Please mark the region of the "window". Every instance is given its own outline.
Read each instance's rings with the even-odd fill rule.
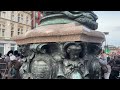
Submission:
[[[21,13],[21,20],[23,23],[23,15]]]
[[[23,29],[21,29],[21,34],[23,34]]]
[[[30,30],[31,28],[32,27],[27,27],[26,30],[26,32]]]
[[[20,35],[20,28],[18,28],[18,35]]]
[[[20,26],[18,29],[18,35],[23,34],[23,27]]]
[[[11,20],[14,20],[14,11],[12,11],[11,14]]]
[[[26,17],[26,24],[28,24],[29,20],[28,21],[28,17]]]
[[[18,22],[20,22],[20,14],[18,14]]]
[[[16,44],[11,44],[11,47],[14,47],[15,45]]]
[[[4,12],[3,10],[2,15],[5,19],[6,14],[5,10]]]
[[[0,37],[1,35],[1,27],[0,29]]]
[[[2,24],[2,27],[5,28],[5,26],[6,25]]]
[[[11,27],[11,30],[14,30],[14,27]]]
[[[0,12],[0,18],[1,16],[1,10]]]
[[[4,37],[5,35],[5,23],[1,23],[0,26],[0,36]]]
[[[15,44],[11,44],[11,50],[13,50],[14,52],[15,48]]]
[[[0,44],[0,51],[2,54],[3,56],[4,54],[4,44]]]
[[[5,29],[2,29],[2,37],[4,37],[5,33]]]
[[[12,48],[10,49],[14,51],[16,49],[14,47],[10,47]]]
[[[19,12],[18,17],[18,22],[23,22],[23,14],[20,14]]]
[[[14,33],[14,31],[11,31],[11,37],[13,37]]]
[[[11,30],[14,30],[14,25],[15,24],[11,23]]]
[[[11,37],[13,37],[14,33],[14,25],[15,24],[11,23]]]
[[[14,20],[14,15],[11,15],[11,20]]]

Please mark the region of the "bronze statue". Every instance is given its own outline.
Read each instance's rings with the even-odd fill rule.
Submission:
[[[96,14],[92,11],[43,11],[44,18],[45,17],[50,17],[50,16],[54,18],[57,16],[60,16],[61,17],[70,19],[84,25],[92,30],[96,30],[98,27],[98,23],[96,21],[98,18]],[[42,22],[44,20],[41,20],[41,24]]]
[[[85,78],[89,79],[98,78],[100,77],[98,72],[94,70],[100,70],[99,65],[99,63],[96,63],[98,61],[94,58],[94,54],[89,56],[93,57],[91,59],[88,55],[88,58],[87,56],[88,62],[85,61],[87,60],[83,58],[86,54],[83,55],[79,53],[83,53],[85,52],[84,48],[88,46],[82,46],[82,43],[80,42],[68,42],[70,43],[66,43],[58,44],[59,43],[37,44],[35,46],[33,51],[33,48],[31,48],[27,51],[31,50],[33,54],[33,55],[30,56],[30,55],[26,57],[26,61],[25,59],[23,65],[20,70],[21,76],[22,78],[27,79],[25,78],[42,79],[87,79]],[[93,67],[94,61],[98,67]],[[95,48],[98,50],[101,48]],[[29,58],[32,57],[31,59]],[[87,48],[86,49],[87,51]]]
[[[82,73],[83,73],[81,69],[84,68],[81,66],[84,66],[84,62],[83,64],[84,61],[79,58],[81,57],[79,57],[81,50],[82,52],[82,47],[81,46],[74,43],[71,43],[71,45],[67,46],[66,53],[68,54],[67,58],[69,59],[66,59],[63,61],[64,65],[65,73],[66,77],[72,79],[82,79]]]
[[[91,11],[44,11],[42,12],[44,17],[41,19],[41,23],[39,27],[34,30],[32,30],[27,33],[22,37],[16,37],[14,40],[19,44],[21,49],[20,50],[23,55],[23,64],[20,70],[20,74],[22,79],[100,79],[101,77],[101,67],[98,61],[97,54],[99,54],[99,50],[101,49],[101,46],[105,39],[105,38],[104,34],[98,31],[94,31],[98,28],[98,25],[96,21],[99,18]]]

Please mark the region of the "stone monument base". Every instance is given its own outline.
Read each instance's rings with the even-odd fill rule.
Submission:
[[[91,30],[82,25],[79,24],[74,22],[74,23],[65,24],[61,24],[49,25],[41,26],[37,28],[27,32],[26,34],[17,36],[12,39],[17,42],[17,43],[20,47],[20,51],[24,58],[23,57],[23,62],[24,62],[20,70],[20,74],[21,78],[26,79],[26,78],[31,79],[99,79],[101,76],[100,72],[101,68],[99,64],[99,60],[96,58],[99,53],[99,51],[101,48],[101,44],[104,42],[105,38],[104,34],[98,31]]]
[[[96,43],[102,43],[105,39],[105,38],[104,34],[98,31],[91,30],[82,25],[77,25],[77,23],[72,23],[68,24],[59,24],[53,25],[41,26],[33,30],[29,31],[24,35],[20,35],[13,38],[13,40],[15,40],[19,45],[23,44],[38,43],[53,42],[62,42],[77,41],[89,42]]]

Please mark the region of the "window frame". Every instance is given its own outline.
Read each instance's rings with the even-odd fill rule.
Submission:
[[[18,28],[18,30],[17,34],[20,35],[20,28]]]
[[[23,34],[23,28],[21,28],[21,34]]]
[[[6,36],[5,35],[5,29],[2,29],[2,37]]]
[[[15,51],[15,44],[11,44],[10,47],[12,51],[12,49],[13,47]]]
[[[21,22],[23,22],[23,14],[21,14]]]
[[[20,22],[20,13],[18,13],[18,22]]]
[[[27,15],[26,19],[26,23],[27,25],[29,21],[29,17]]]
[[[14,31],[12,29],[11,31],[11,37],[15,36],[14,35]]]
[[[11,20],[14,20],[14,11],[11,11]]]
[[[5,18],[6,16],[6,12],[4,11],[2,11],[2,17]]]

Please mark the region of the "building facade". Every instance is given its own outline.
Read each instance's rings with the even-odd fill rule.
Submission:
[[[11,37],[18,35],[23,34],[29,30],[31,30],[31,18],[32,14],[31,16],[32,12],[30,11],[0,11],[0,53],[4,54],[3,55],[7,53],[9,50],[17,50],[17,46],[16,42],[12,41]]]

